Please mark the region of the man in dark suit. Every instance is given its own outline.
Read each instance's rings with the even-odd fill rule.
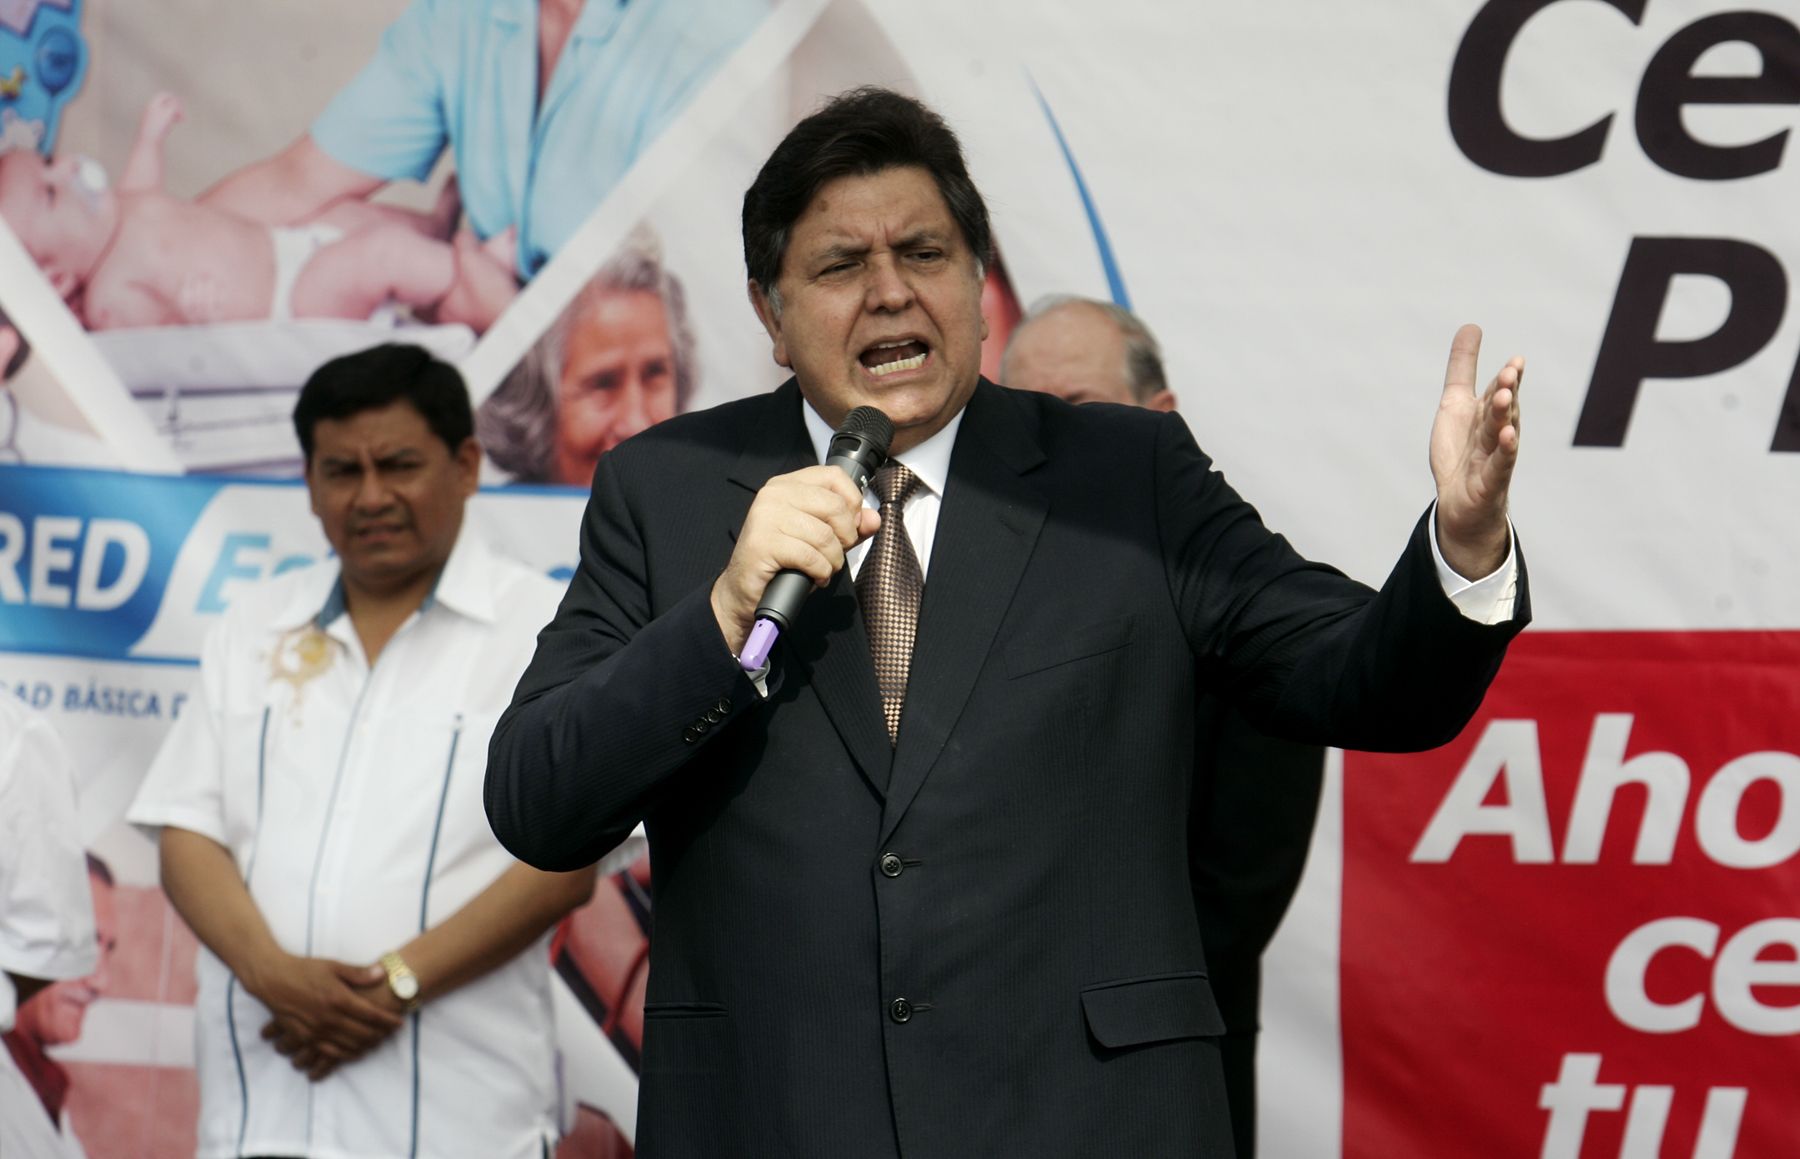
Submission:
[[[1215,695],[1201,695],[1195,704],[1195,779],[1189,826],[1189,860],[1209,982],[1226,1028],[1219,1043],[1238,1159],[1252,1159],[1256,1152],[1256,1047],[1259,1028],[1261,961],[1300,883],[1322,788],[1324,747],[1268,737]],[[1167,384],[1159,343],[1145,324],[1123,305],[1064,295],[1035,302],[1008,339],[999,374],[1008,387],[1047,392],[1074,403],[1101,402],[1173,412],[1177,399]]]
[[[558,869],[590,863],[644,818],[653,852],[656,926],[647,996],[638,1143],[644,1157],[721,1156],[1230,1155],[1231,1133],[1187,860],[1194,703],[1200,687],[1225,691],[1265,730],[1350,747],[1422,748],[1449,740],[1474,710],[1526,608],[1504,507],[1517,446],[1516,359],[1477,398],[1474,327],[1459,333],[1432,442],[1439,498],[1379,594],[1298,556],[1216,475],[1179,418],[1126,407],[1079,407],[979,380],[982,263],[990,245],[987,217],[950,130],[921,104],[882,90],[857,90],[801,122],[775,150],[744,199],[751,300],[792,380],[771,394],[666,421],[602,457],[581,536],[581,564],[494,739],[485,800],[501,842],[531,864]],[[819,465],[831,428],[858,404],[878,405],[898,428],[878,516],[839,470]],[[800,570],[818,585],[765,667],[748,673],[739,662],[762,590],[781,569]]]

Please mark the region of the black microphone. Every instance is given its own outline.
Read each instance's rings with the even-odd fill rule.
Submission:
[[[826,465],[841,468],[860,492],[867,488],[875,472],[885,463],[894,433],[892,421],[876,407],[862,406],[850,411],[829,442]],[[756,619],[739,660],[745,671],[755,671],[763,667],[779,631],[786,630],[815,584],[803,571],[782,570],[769,582],[755,611]]]

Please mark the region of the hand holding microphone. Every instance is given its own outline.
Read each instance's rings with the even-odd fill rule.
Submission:
[[[727,643],[749,671],[763,666],[778,631],[788,626],[809,591],[825,586],[844,564],[846,551],[876,532],[880,517],[863,503],[862,489],[886,458],[893,432],[892,423],[875,407],[859,407],[846,418],[831,441],[827,463],[770,479],[758,493],[745,520],[729,563],[711,588],[712,608]]]

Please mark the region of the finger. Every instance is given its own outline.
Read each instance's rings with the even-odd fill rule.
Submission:
[[[791,570],[803,573],[820,589],[829,584],[837,569],[827,557],[815,546],[807,542],[790,538],[783,541],[775,557],[779,570]]]
[[[822,519],[840,511],[853,510],[862,505],[862,495],[842,472],[832,468],[813,468],[799,477],[791,477],[770,488],[768,494],[772,504],[804,511]]]
[[[816,496],[823,492],[829,492],[846,506],[853,509],[863,503],[863,494],[840,468],[822,465],[803,469],[787,476],[779,477],[779,481],[793,484],[792,491],[797,502],[799,493],[811,492]]]
[[[317,1052],[330,1059],[341,1061],[359,1057],[375,1041],[379,1041],[379,1036],[365,1040],[361,1035],[341,1030],[321,1039],[316,1044]]]
[[[1446,398],[1457,394],[1466,395],[1474,393],[1477,367],[1482,335],[1480,327],[1474,324],[1464,324],[1457,332],[1453,339],[1446,368],[1443,394]]]
[[[338,1004],[338,1010],[356,1023],[384,1034],[400,1027],[405,1019],[353,993],[342,996]]]
[[[1497,392],[1490,408],[1490,424],[1494,432],[1495,452],[1511,455],[1516,453],[1519,442],[1519,413],[1516,390],[1509,388]]]
[[[841,531],[834,521],[824,520],[793,511],[781,530],[787,537],[812,547],[833,563],[833,570],[841,564],[845,548],[844,531],[848,531],[853,538],[855,525],[848,512],[842,517],[850,522],[845,529]]]
[[[874,535],[879,529],[881,522],[878,512],[873,509],[864,507],[859,509],[856,543],[859,543]]]
[[[318,1052],[310,1049],[296,1053],[290,1057],[290,1064],[297,1070],[309,1075],[320,1066],[330,1061]]]
[[[341,980],[354,987],[369,986],[381,981],[386,977],[385,968],[375,964],[359,966],[348,963],[333,961],[331,965],[332,970]]]
[[[1509,412],[1509,425],[1511,432],[1510,449],[1516,452],[1522,437],[1522,413],[1519,403],[1516,389]]]
[[[321,1029],[315,1045],[328,1051],[334,1057],[359,1051],[364,1041],[373,1035],[373,1031],[362,1024],[348,1021],[334,1022]]]
[[[841,549],[846,549],[856,543],[863,512],[874,510],[859,504],[848,505],[829,517],[825,521],[836,545]]]
[[[838,468],[829,468],[832,476],[830,488],[844,499],[849,508],[853,510],[863,505],[863,492]]]

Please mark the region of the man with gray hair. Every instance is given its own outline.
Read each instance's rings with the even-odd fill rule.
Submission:
[[[1005,385],[1051,393],[1075,403],[1101,401],[1134,405],[1158,412],[1174,411],[1177,402],[1166,382],[1159,343],[1144,323],[1128,310],[1112,303],[1070,295],[1051,295],[1036,300],[1009,338],[1002,362],[1001,379]]]
[[[584,287],[479,410],[476,431],[491,460],[518,481],[589,486],[599,456],[624,439],[681,411],[691,399],[695,384],[695,344],[681,284],[662,264],[659,241],[648,229],[638,229]]]
[[[1260,959],[1294,895],[1303,867],[1321,791],[1323,748],[1267,737],[1215,696],[1199,697],[1195,710],[1195,782],[1189,819],[1189,860],[1194,896],[1213,992],[1227,1028],[1220,1042],[1234,1140],[1239,1159],[1255,1154],[1255,1057],[1260,991]],[[1037,300],[1008,339],[1000,375],[1006,386],[1050,393],[1076,403],[1107,402],[1172,412],[1177,401],[1167,386],[1158,342],[1141,320],[1122,306],[1068,294]]]

